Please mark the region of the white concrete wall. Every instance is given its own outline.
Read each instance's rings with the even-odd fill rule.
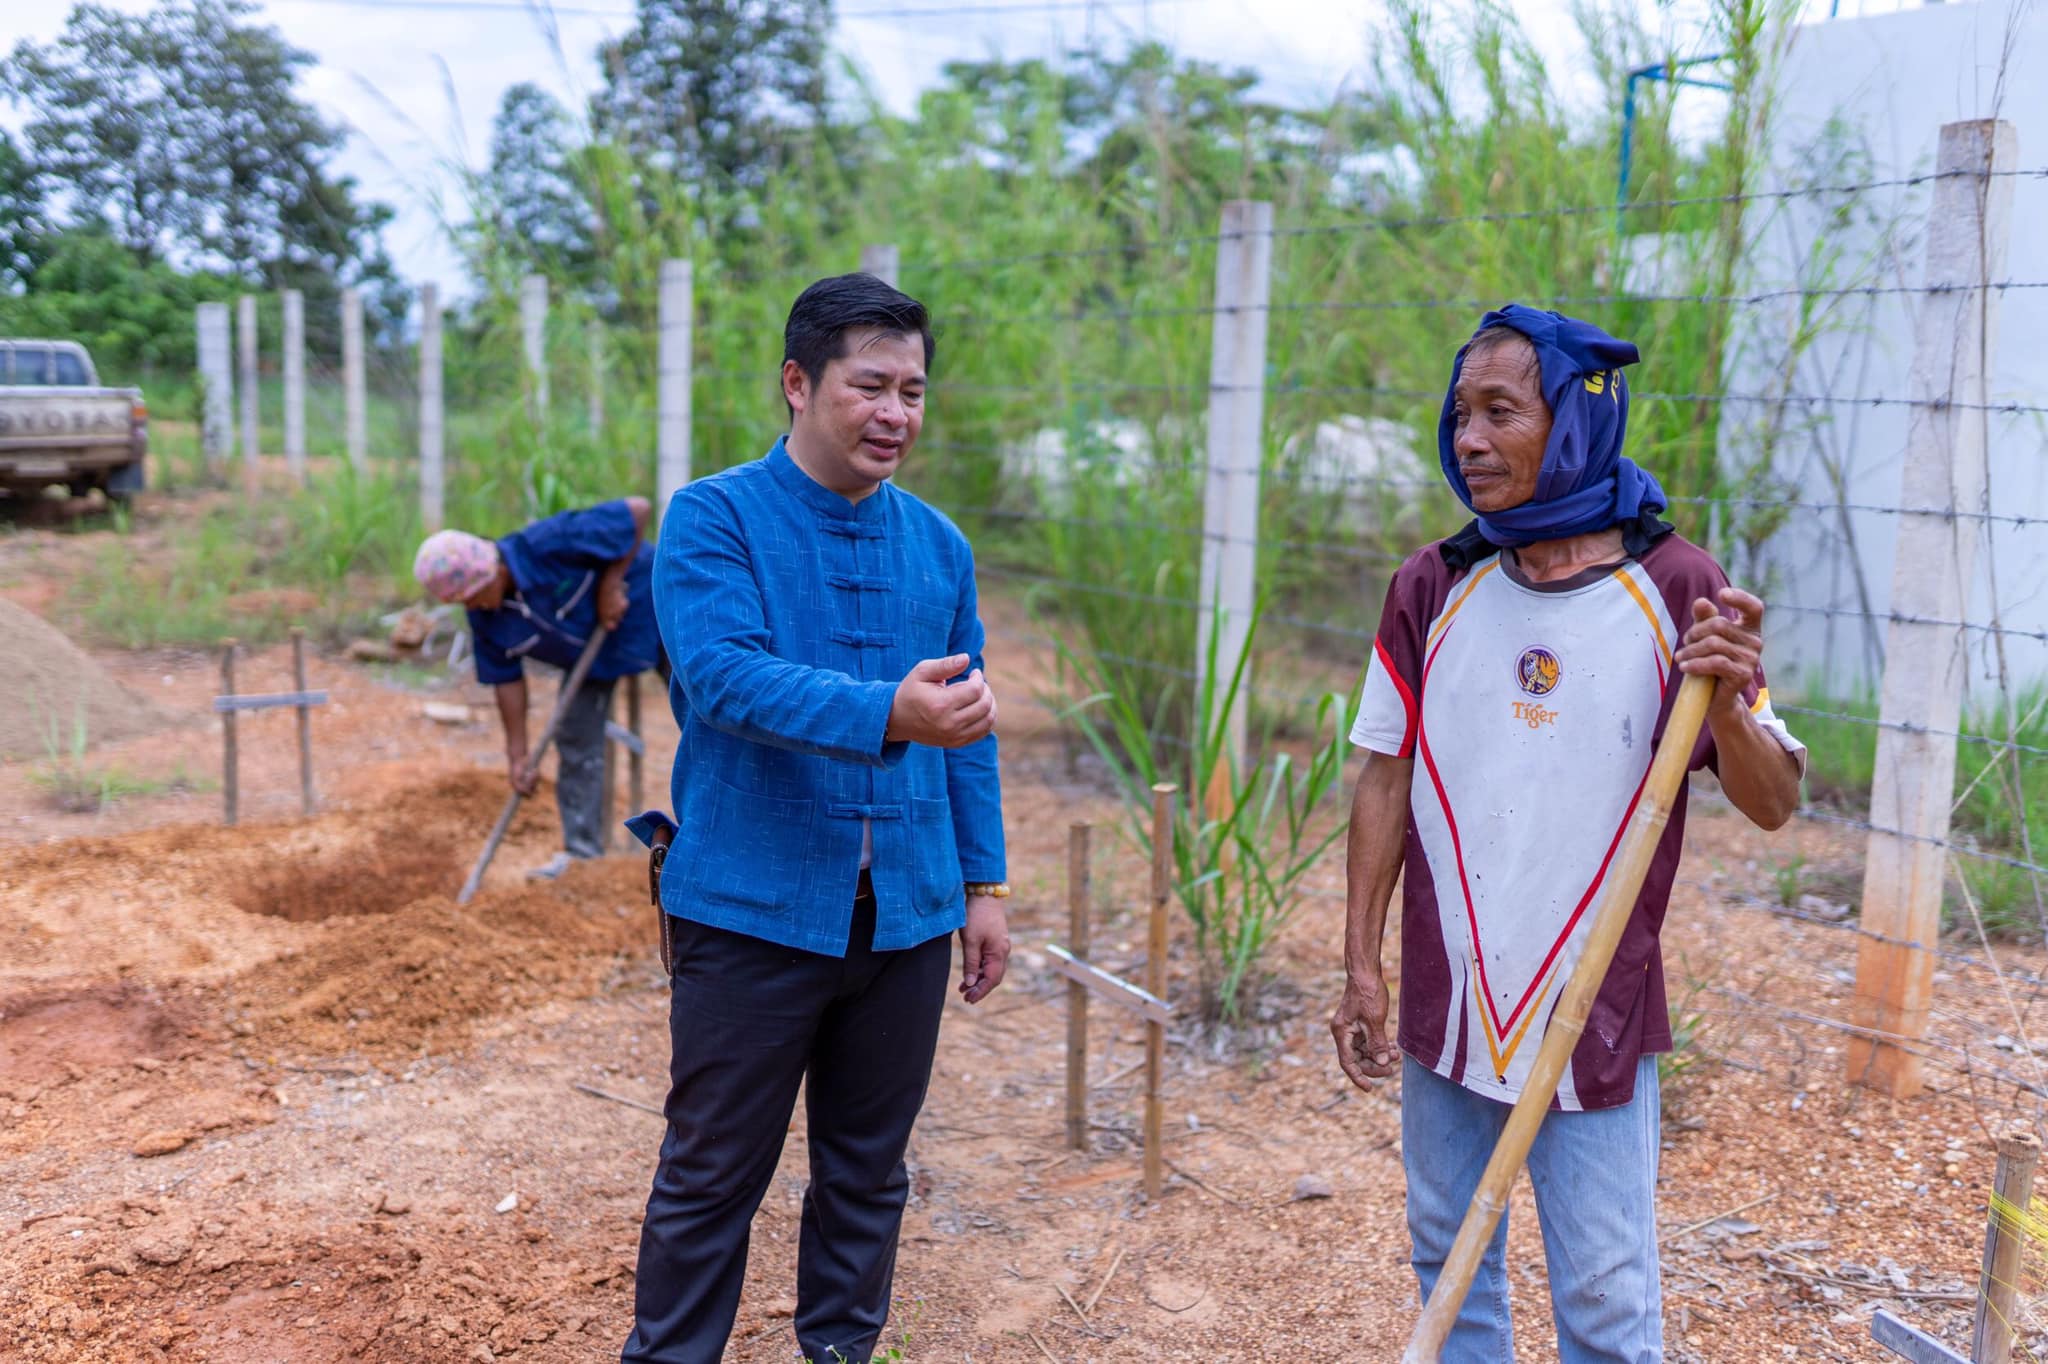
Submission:
[[[1938,129],[1948,121],[1998,116],[2016,125],[2022,170],[2048,166],[2048,9],[2035,5],[2009,33],[2005,3],[1966,3],[1804,26],[1794,37],[1780,84],[1765,189],[1858,183],[1924,174],[1932,168]],[[1766,586],[1779,610],[1772,619],[1774,683],[1841,694],[1874,687],[1885,625],[1823,611],[1887,613],[1897,516],[1793,510],[1756,559],[1731,556],[1731,574]],[[1920,286],[1925,280],[1925,216],[1930,190],[1924,185],[1753,206],[1751,222],[1760,239],[1747,289]],[[1787,368],[1788,344],[1797,314],[1793,301],[1748,309],[1730,355],[1728,392],[1905,398],[1918,300],[1911,294],[1842,297],[1828,305],[1820,340]],[[2048,417],[1993,413],[1987,425],[1994,509],[2045,519],[2034,527],[1991,526],[1967,618],[2028,631],[2048,631]],[[1786,409],[1769,475],[1754,484],[1758,497],[1895,507],[1909,408],[1833,404]],[[2002,293],[1990,401],[2048,408],[2048,176],[2016,179],[2006,280],[2039,284]],[[1766,445],[1771,407],[1731,401],[1722,426],[1722,456],[1730,469],[1752,469]],[[2048,680],[2048,644],[2007,636],[2007,661],[2018,680]],[[1994,695],[1997,661],[1990,635],[1970,633],[1972,695]]]

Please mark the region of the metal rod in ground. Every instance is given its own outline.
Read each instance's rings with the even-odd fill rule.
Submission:
[[[1167,910],[1171,891],[1174,860],[1173,803],[1177,788],[1172,784],[1153,785],[1153,844],[1151,897],[1146,974],[1146,991],[1163,1000],[1166,988]],[[1149,1202],[1158,1200],[1163,1184],[1163,1108],[1161,1090],[1165,1039],[1164,1023],[1149,1018],[1146,1023],[1146,1088],[1144,1122],[1144,1193]]]
[[[609,632],[601,626],[596,627],[558,693],[556,703],[539,742],[532,751],[528,762],[537,769],[554,739],[563,716],[583,683]],[[508,830],[522,799],[516,788],[508,798],[457,898],[457,904],[467,904],[474,896],[483,876]]]
[[[222,713],[223,737],[223,783],[224,825],[234,826],[238,819],[238,755],[236,713],[231,710]],[[236,695],[234,667],[236,640],[229,638],[222,641],[221,687],[223,695]]]
[[[302,803],[302,813],[309,816],[314,812],[315,804],[310,727],[311,707],[301,703],[296,708]],[[304,651],[304,629],[294,627],[291,632],[295,690],[304,695],[308,690]]]
[[[1088,989],[1077,981],[1069,980],[1067,987],[1066,1132],[1068,1147],[1083,1151],[1088,1145],[1087,1112],[1087,1011]],[[1090,825],[1086,820],[1071,823],[1068,852],[1068,901],[1069,913],[1068,950],[1085,962],[1090,954]]]
[[[1993,1195],[1988,1216],[1980,1288],[1978,1294],[1971,1355],[1973,1364],[2009,1364],[2017,1332],[2015,1318],[2018,1298],[2018,1279],[2024,1247],[2023,1227],[2029,1216],[2040,1143],[2029,1131],[2014,1131],[1998,1138]]]
[[[1403,1364],[1436,1364],[1486,1247],[1506,1207],[1509,1193],[1585,1026],[1588,1014],[1628,921],[1686,773],[1715,685],[1708,677],[1687,674],[1680,686],[1645,782],[1645,788],[1606,881],[1582,953],[1559,998],[1530,1073],[1495,1146],[1439,1278],[1402,1356]]]
[[[629,799],[630,810],[636,814],[645,809],[645,761],[641,709],[641,674],[635,672],[627,680],[627,727],[635,737],[643,740],[642,747],[630,751],[628,762]]]

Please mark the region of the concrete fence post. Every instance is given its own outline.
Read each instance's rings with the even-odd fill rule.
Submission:
[[[241,439],[241,458],[245,488],[253,491],[257,477],[257,463],[260,446],[258,299],[245,293],[237,299],[236,337],[239,365]]]
[[[1848,1078],[1902,1098],[1920,1093],[1923,1083],[1918,1044],[1928,1030],[1936,940],[1939,936],[1956,759],[1956,738],[1967,662],[1964,630],[1983,521],[1952,514],[1982,509],[1986,486],[1987,377],[1992,369],[2000,291],[1981,287],[2002,277],[2006,260],[2017,149],[2013,126],[1999,120],[1975,120],[1942,126],[1928,228],[1926,294],[1920,305],[1909,391],[1912,400],[1902,472],[1897,536],[1863,891],[1854,1019],[1866,1033],[1849,1039]]]
[[[670,259],[661,264],[659,297],[657,515],[662,514],[673,494],[691,480],[691,452],[693,265],[688,259]]]
[[[340,306],[345,413],[344,419],[346,452],[350,465],[360,474],[367,466],[367,413],[366,368],[363,301],[359,290],[351,287],[341,290]]]
[[[445,508],[442,319],[436,284],[423,283],[420,293],[421,318],[419,340],[419,506],[423,531],[430,533],[443,527]]]
[[[225,302],[199,303],[196,313],[196,343],[202,394],[202,449],[207,473],[214,481],[225,479],[227,463],[234,450],[232,373],[229,308]]]
[[[1223,204],[1214,289],[1206,483],[1199,591],[1197,668],[1205,683],[1213,682],[1219,700],[1248,644],[1256,600],[1264,386],[1273,220],[1271,203],[1231,200]],[[1207,718],[1227,725],[1229,758],[1235,769],[1243,763],[1248,698],[1241,690],[1227,716]],[[1207,677],[1212,653],[1218,677]]]
[[[898,283],[900,262],[899,248],[892,244],[872,244],[863,247],[859,267],[861,272],[875,276],[893,288],[900,287]]]
[[[522,278],[520,294],[520,313],[529,418],[537,424],[545,421],[549,405],[549,382],[546,348],[546,331],[549,302],[548,281],[544,275],[530,274]]]
[[[307,449],[304,300],[301,290],[283,290],[283,344],[282,367],[284,394],[284,443],[288,469],[294,481],[303,484],[307,475]]]

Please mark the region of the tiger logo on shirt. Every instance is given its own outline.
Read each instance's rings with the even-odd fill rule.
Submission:
[[[1516,665],[1516,682],[1526,694],[1537,697],[1547,696],[1555,690],[1561,679],[1561,663],[1554,651],[1539,645],[1532,645],[1521,652]]]

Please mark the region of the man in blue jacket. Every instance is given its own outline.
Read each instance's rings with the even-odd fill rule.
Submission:
[[[529,759],[528,700],[523,664],[530,659],[566,671],[573,666],[597,624],[612,632],[557,729],[557,797],[565,849],[529,875],[553,879],[575,859],[598,857],[605,850],[602,823],[605,729],[615,680],[650,669],[665,670],[650,589],[653,551],[643,542],[651,508],[646,498],[630,497],[544,518],[495,542],[460,530],[444,530],[426,538],[415,557],[415,577],[436,600],[466,605],[479,681],[493,687],[504,731],[509,782],[524,795],[534,792],[539,773]]]
[[[985,680],[971,547],[946,517],[889,483],[918,438],[934,344],[924,306],[870,275],[821,279],[798,296],[786,323],[782,381],[791,427],[763,458],[693,483],[676,493],[662,520],[654,574],[655,613],[674,669],[669,696],[681,733],[671,790],[679,827],[661,875],[660,899],[673,935],[669,1120],[643,1226],[627,1364],[717,1364],[739,1305],[750,1222],[775,1171],[800,1082],[806,1092],[810,1170],[799,1232],[795,1336],[808,1360],[869,1361],[886,1319],[907,1182],[903,1154],[929,1080],[956,929],[963,946],[959,993],[976,1004],[1002,981],[1009,949],[994,696]]]

